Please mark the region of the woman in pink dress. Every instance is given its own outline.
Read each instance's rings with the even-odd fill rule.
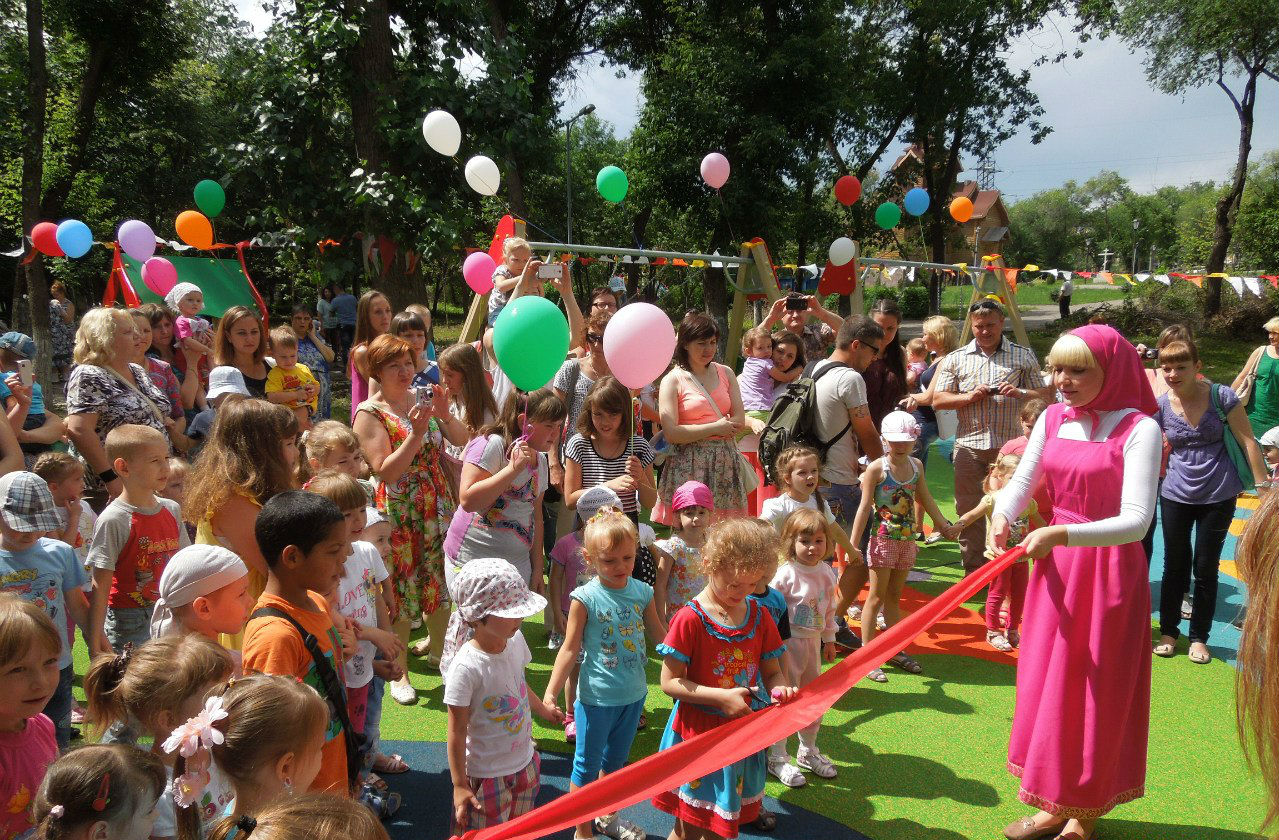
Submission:
[[[1041,476],[1053,505],[1051,524],[1032,533],[1021,545],[1036,560],[1027,592],[1008,769],[1021,779],[1020,800],[1041,810],[1008,826],[1004,834],[1012,840],[1047,837],[1091,840],[1097,820],[1117,805],[1143,796],[1150,708],[1150,593],[1146,560],[1140,542],[1154,513],[1162,435],[1151,416],[1157,406],[1135,348],[1111,327],[1091,324],[1060,337],[1047,358],[1063,402],[1050,406],[1037,421],[1018,470],[998,499],[992,523],[997,547],[1005,546],[1011,521],[1021,512]]]

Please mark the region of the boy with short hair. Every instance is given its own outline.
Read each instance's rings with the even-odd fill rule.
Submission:
[[[255,522],[255,536],[268,566],[268,581],[246,628],[243,647],[243,671],[291,676],[313,686],[334,708],[322,750],[320,770],[309,789],[349,796],[359,766],[358,744],[350,730],[341,675],[344,664],[341,644],[323,597],[317,593],[330,590],[340,582],[349,548],[348,528],[341,510],[333,501],[308,491],[287,490],[271,498],[260,511]]]
[[[71,546],[82,564],[86,563],[89,546],[97,516],[87,502],[82,498],[85,485],[84,478],[84,463],[65,452],[52,451],[44,453],[36,459],[32,472],[44,479],[53,497],[56,513],[61,525],[60,529],[50,532],[49,536]]]
[[[109,652],[109,648],[95,647],[89,632],[89,617],[82,587],[87,578],[83,567],[68,545],[42,536],[59,527],[53,497],[43,479],[31,472],[17,471],[0,476],[0,574],[0,591],[39,604],[57,627],[65,629],[67,615],[71,616],[90,642],[90,654]],[[43,712],[53,721],[59,747],[64,749],[70,744],[73,670],[71,659],[71,643],[63,644],[59,659],[60,677],[57,690]]]
[[[265,386],[266,396],[270,402],[284,405],[296,413],[301,432],[311,427],[311,415],[318,410],[319,383],[308,367],[298,362],[298,339],[291,327],[283,325],[270,330],[271,351],[276,365],[268,373]]]
[[[150,620],[158,594],[157,584],[172,553],[191,543],[176,502],[156,496],[166,486],[169,475],[169,443],[163,433],[149,426],[126,424],[109,431],[105,443],[106,454],[123,485],[122,493],[102,510],[94,529],[86,562],[93,568],[94,585],[90,614],[91,631],[98,640],[104,636],[117,653],[129,642],[139,646],[150,639]]]

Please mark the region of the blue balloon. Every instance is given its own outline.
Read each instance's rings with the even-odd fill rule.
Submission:
[[[926,212],[930,203],[929,195],[925,189],[916,187],[908,191],[905,196],[903,204],[906,211],[914,216],[919,216]]]
[[[93,245],[93,236],[88,226],[81,221],[74,219],[68,219],[58,224],[55,236],[58,245],[67,257],[76,258],[84,256]]]

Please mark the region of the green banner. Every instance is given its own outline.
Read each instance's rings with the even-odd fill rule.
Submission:
[[[199,287],[203,293],[205,306],[201,314],[213,317],[221,317],[227,309],[241,304],[257,312],[258,308],[249,287],[249,282],[238,259],[220,259],[209,257],[194,257],[166,256],[177,270],[178,282],[189,282]],[[128,278],[143,303],[151,302],[164,303],[163,298],[149,289],[141,279],[141,264],[122,253],[121,258]]]

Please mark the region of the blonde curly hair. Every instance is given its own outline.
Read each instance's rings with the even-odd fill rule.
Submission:
[[[93,365],[100,367],[109,367],[116,362],[114,344],[120,327],[124,325],[131,329],[135,327],[132,316],[125,310],[102,306],[91,309],[82,316],[75,338],[73,357],[75,363]]]

